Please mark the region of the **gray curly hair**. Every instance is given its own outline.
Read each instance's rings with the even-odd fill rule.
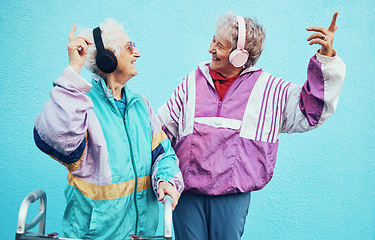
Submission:
[[[249,56],[248,60],[245,65],[245,67],[250,67],[255,65],[259,58],[263,50],[264,45],[265,41],[265,31],[262,25],[258,24],[255,18],[254,19],[250,18],[244,17],[246,25],[246,32],[245,49],[249,52]],[[231,12],[230,12],[219,17],[217,21],[217,26],[216,33],[222,37],[228,40],[231,44],[232,50],[237,49],[238,31],[238,24],[236,16]]]
[[[102,40],[105,48],[112,51],[117,58],[124,49],[123,36],[120,35],[125,32],[124,27],[120,24],[114,20],[108,17],[104,22],[100,24],[101,34]],[[97,50],[95,44],[88,46],[88,53],[87,53],[84,65],[90,72],[101,75],[105,79],[107,79],[108,74],[104,73],[100,71],[96,64],[96,60]],[[81,35],[87,38],[92,42],[94,42],[93,35],[93,29],[83,29]]]

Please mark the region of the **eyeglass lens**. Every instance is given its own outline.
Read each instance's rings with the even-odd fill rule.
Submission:
[[[130,52],[133,53],[133,47],[136,47],[134,43],[135,42],[129,41],[130,48]]]

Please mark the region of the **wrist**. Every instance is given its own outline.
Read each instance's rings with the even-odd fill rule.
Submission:
[[[333,49],[329,50],[323,49],[325,50],[320,49],[316,52],[319,53],[321,55],[329,57],[334,57],[336,55],[336,51]]]
[[[75,73],[78,73],[76,74],[80,75],[80,70],[82,69],[75,65],[69,65],[69,67],[71,67]]]

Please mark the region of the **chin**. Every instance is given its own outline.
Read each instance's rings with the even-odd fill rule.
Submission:
[[[216,63],[212,61],[210,63],[210,68],[214,70],[218,69],[217,68],[217,63]]]
[[[136,76],[137,74],[138,73],[136,68],[134,68],[136,67],[132,68],[130,73],[132,76]]]
[[[221,68],[220,69],[220,64],[213,62],[212,63],[211,61],[210,66],[211,69],[216,71],[219,72]]]

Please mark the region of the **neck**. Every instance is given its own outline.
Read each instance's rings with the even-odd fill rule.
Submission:
[[[238,76],[241,72],[243,68],[241,67],[233,67],[233,68],[226,70],[228,71],[222,72],[223,71],[219,72],[222,76],[223,76],[227,78],[232,78],[230,77]]]
[[[114,98],[118,100],[121,100],[122,98],[122,90],[123,88],[129,80],[129,79],[120,76],[115,73],[111,73],[113,74],[109,74],[107,80],[106,78],[106,82],[107,88],[111,90]],[[119,80],[120,79],[122,80]]]

